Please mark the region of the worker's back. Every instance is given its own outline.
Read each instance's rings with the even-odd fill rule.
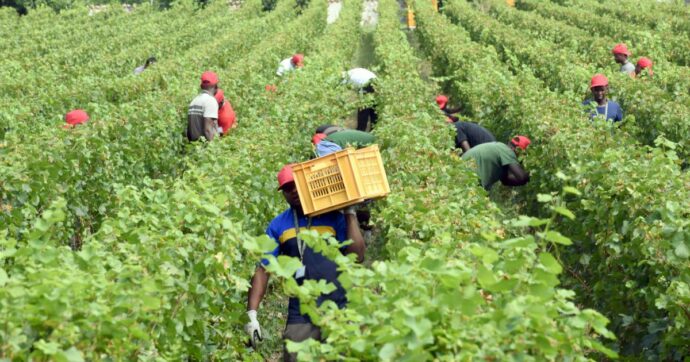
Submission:
[[[500,142],[491,142],[478,145],[463,154],[462,158],[466,160],[471,159],[475,160],[477,167],[476,171],[481,180],[482,186],[488,190],[495,182],[500,180],[504,172],[503,167],[511,164],[518,163],[515,153],[508,145]]]
[[[376,142],[376,137],[370,133],[351,129],[350,129],[340,131],[330,134],[330,135],[325,139],[336,144],[343,148],[347,147],[348,145],[356,148],[368,146]]]
[[[456,147],[461,149],[461,143],[466,140],[469,144],[470,148],[474,147],[478,145],[491,142],[495,142],[496,140],[493,134],[485,128],[477,124],[469,122],[459,121],[454,123],[456,128]]]

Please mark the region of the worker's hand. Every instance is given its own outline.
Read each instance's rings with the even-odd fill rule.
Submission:
[[[347,214],[354,215],[356,218],[356,205],[352,205],[340,210],[344,215],[349,215]]]
[[[256,349],[258,345],[263,339],[261,331],[260,325],[257,318],[257,310],[251,310],[247,312],[250,322],[245,325],[245,331],[249,334],[252,347]]]

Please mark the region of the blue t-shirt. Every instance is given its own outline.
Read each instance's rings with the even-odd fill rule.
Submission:
[[[330,300],[336,303],[339,308],[343,308],[347,302],[345,292],[338,279],[337,264],[319,253],[306,246],[304,250],[303,261],[305,268],[305,278],[296,279],[298,285],[302,285],[304,280],[324,280],[335,285],[337,289],[328,294],[322,295],[317,299],[317,305],[321,305],[326,300]],[[265,233],[277,243],[276,248],[270,254],[275,256],[282,255],[299,258],[299,250],[296,235],[296,229],[294,223],[293,209],[289,208],[272,220]],[[347,240],[347,232],[345,216],[338,212],[331,212],[311,218],[311,230],[315,230],[322,234],[329,233],[342,243]],[[304,323],[311,323],[310,318],[300,313],[299,298],[289,298],[287,324]],[[310,220],[307,216],[298,214],[298,222],[300,230],[306,230]],[[268,261],[264,259],[262,263],[267,266]]]
[[[618,103],[612,100],[608,100],[607,105],[601,106],[597,106],[597,112],[600,116],[606,114],[606,120],[616,122],[622,121],[623,117],[623,113],[622,109]],[[585,106],[589,106],[594,100],[587,100],[582,103]],[[593,111],[590,115],[590,119],[593,119],[596,115]]]

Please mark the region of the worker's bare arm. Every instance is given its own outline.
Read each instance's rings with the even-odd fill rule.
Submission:
[[[355,253],[357,256],[357,262],[360,263],[364,261],[364,256],[366,248],[362,234],[359,225],[359,223],[356,216],[351,214],[345,214],[346,221],[347,227],[347,239],[352,240],[352,244],[348,245],[346,249],[346,253]]]
[[[258,310],[260,304],[266,291],[269,278],[269,274],[262,266],[257,267],[253,277],[251,281],[251,287],[249,291],[248,300],[248,310]]]
[[[206,138],[208,141],[212,141],[214,137],[215,133],[215,124],[214,119],[210,118],[204,118],[204,134]]]
[[[501,179],[502,183],[507,186],[520,186],[524,185],[529,182],[530,177],[528,172],[523,169],[520,164],[516,163],[504,166],[504,173]]]

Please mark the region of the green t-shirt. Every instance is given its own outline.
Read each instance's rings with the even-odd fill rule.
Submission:
[[[360,131],[356,130],[347,129],[330,134],[326,139],[326,140],[334,143],[345,149],[348,145],[356,148],[370,146],[368,145],[374,144],[376,140],[375,136],[367,132]]]
[[[482,186],[486,189],[490,189],[493,184],[501,179],[504,171],[504,166],[518,163],[517,157],[512,149],[504,143],[498,142],[491,142],[478,145],[472,148],[463,154],[462,158],[466,160],[469,159],[474,159],[477,165],[477,172],[480,178]]]

